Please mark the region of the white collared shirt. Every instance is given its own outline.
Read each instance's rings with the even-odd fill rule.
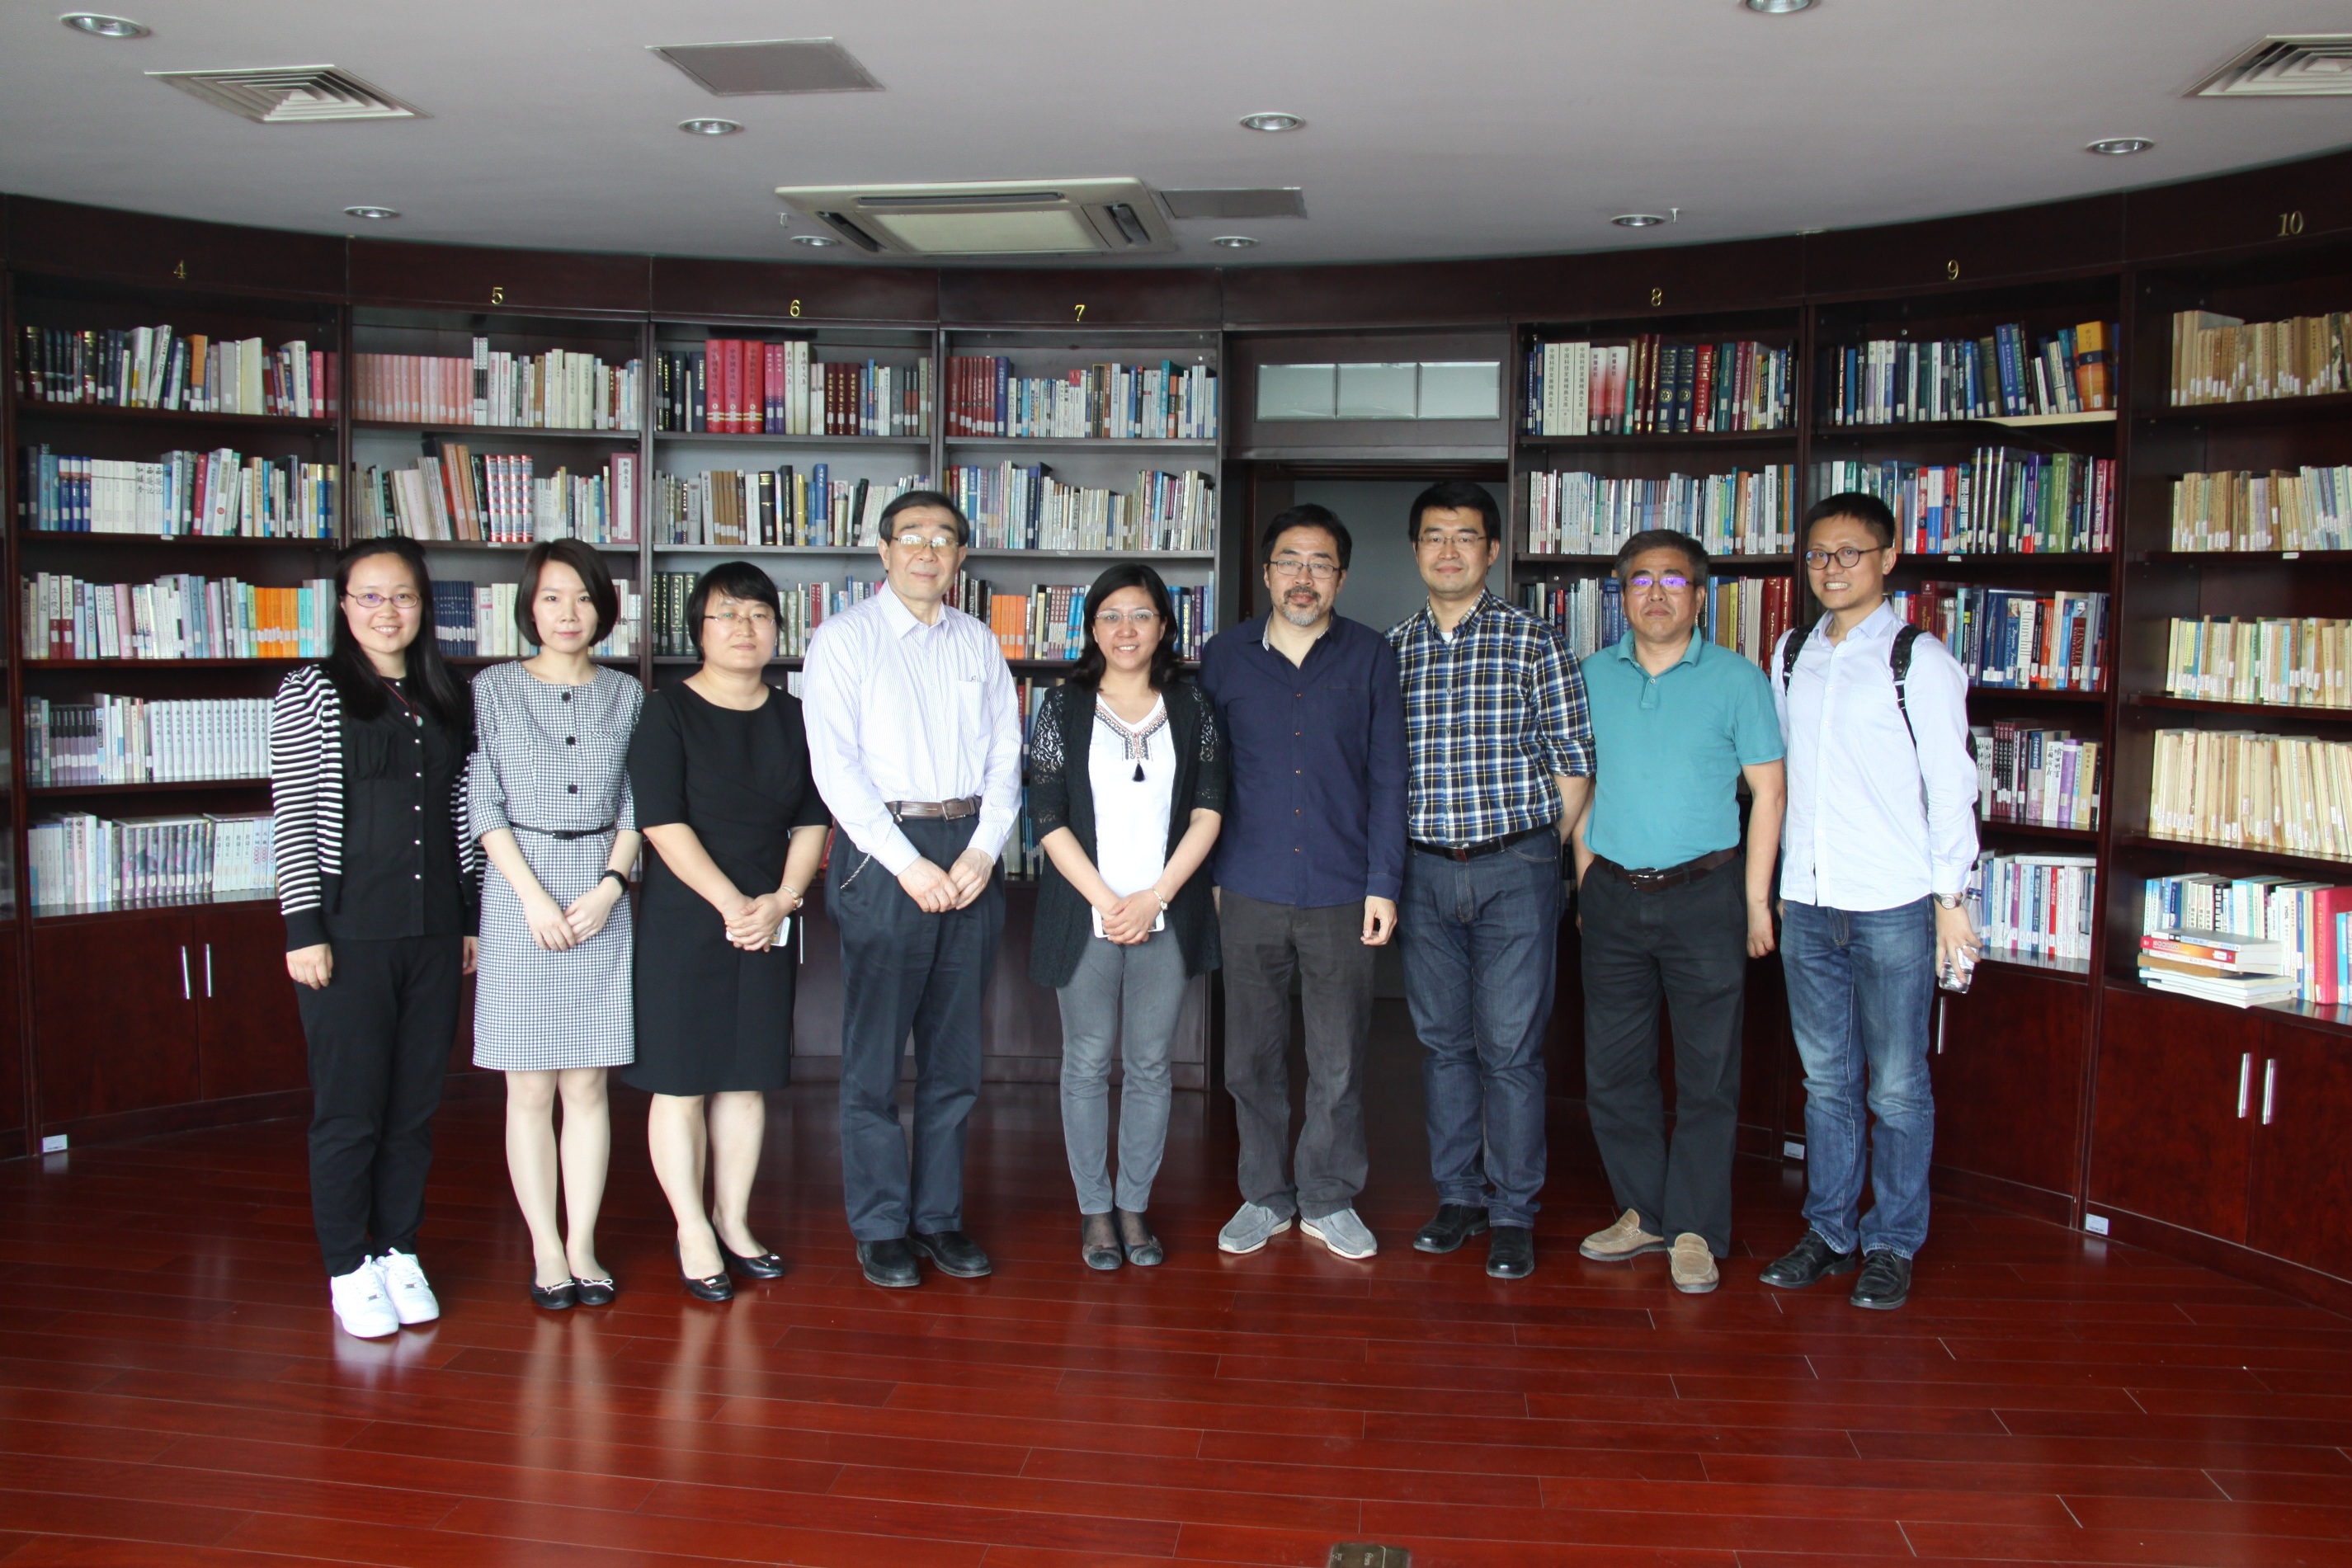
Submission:
[[[1910,730],[1896,698],[1889,658],[1901,621],[1884,602],[1840,642],[1830,642],[1826,616],[1806,639],[1786,691],[1780,678],[1786,643],[1776,646],[1769,668],[1787,748],[1787,810],[1782,837],[1781,895],[1790,900],[1856,912],[1896,908],[1931,894],[1959,895],[1977,853],[1978,769],[1968,752],[1967,674],[1941,642],[1930,634],[1916,639],[1906,691]]]
[[[804,664],[803,698],[814,782],[845,834],[896,876],[921,856],[886,809],[890,801],[942,801],[978,796],[982,803],[970,846],[993,858],[1000,853],[1018,811],[1022,737],[1017,695],[1000,643],[985,624],[944,603],[937,623],[925,625],[885,583],[869,600],[822,622],[811,640]]]

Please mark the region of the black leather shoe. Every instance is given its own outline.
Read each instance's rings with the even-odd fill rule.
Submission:
[[[1434,1254],[1449,1253],[1458,1249],[1468,1239],[1486,1231],[1489,1227],[1487,1212],[1483,1208],[1454,1204],[1442,1204],[1434,1217],[1413,1238],[1414,1249]]]
[[[617,1291],[614,1281],[609,1278],[598,1279],[581,1278],[575,1281],[577,1303],[585,1307],[601,1307],[610,1305],[616,1297]]]
[[[750,1281],[771,1281],[783,1277],[787,1270],[784,1261],[772,1250],[750,1257],[735,1254],[720,1240],[719,1246],[727,1271],[738,1278]]]
[[[1810,1229],[1789,1252],[1768,1266],[1759,1276],[1763,1283],[1782,1288],[1798,1289],[1808,1288],[1825,1276],[1841,1275],[1854,1270],[1861,1261],[1855,1252],[1835,1252],[1818,1232]]]
[[[1496,1225],[1492,1227],[1486,1273],[1496,1279],[1522,1279],[1531,1274],[1536,1264],[1531,1227]]]
[[[1886,1249],[1874,1249],[1865,1256],[1862,1270],[1849,1299],[1854,1306],[1875,1310],[1895,1310],[1906,1304],[1912,1273],[1912,1261]]]
[[[1115,1219],[1120,1229],[1121,1246],[1128,1262],[1139,1267],[1154,1267],[1163,1263],[1165,1255],[1162,1244],[1150,1228],[1140,1211],[1114,1210]],[[1131,1240],[1126,1239],[1130,1220],[1139,1239]]]
[[[535,1305],[544,1310],[556,1311],[567,1310],[578,1303],[578,1281],[568,1279],[557,1286],[544,1288],[538,1285],[534,1277],[530,1285],[530,1298]]]
[[[960,1229],[930,1233],[910,1232],[906,1239],[908,1245],[947,1274],[959,1278],[979,1278],[992,1274],[992,1266],[986,1253]]]
[[[686,1274],[680,1258],[680,1281],[688,1293],[698,1300],[709,1302],[722,1302],[730,1301],[734,1292],[733,1281],[724,1270],[712,1276],[698,1278]]]
[[[893,1289],[912,1288],[920,1284],[920,1271],[916,1254],[906,1239],[891,1239],[870,1242],[861,1241],[856,1244],[856,1255],[866,1280],[877,1286]]]

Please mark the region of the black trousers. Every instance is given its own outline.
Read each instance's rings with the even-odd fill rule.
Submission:
[[[322,989],[295,988],[306,1037],[314,1106],[310,1139],[313,1218],[329,1275],[347,1274],[369,1257],[394,1249],[414,1254],[432,1154],[431,1118],[437,1108],[449,1063],[460,1005],[462,938],[448,936],[335,941],[331,983]]]
[[[1644,1229],[1669,1239],[1688,1231],[1703,1237],[1716,1257],[1728,1256],[1731,1219],[1730,1181],[1738,1115],[1747,930],[1743,860],[1737,858],[1692,882],[1655,891],[1636,890],[1598,865],[1589,871],[1580,888],[1588,1114],[1619,1210],[1636,1209]],[[1663,998],[1673,1027],[1675,1103],[1673,1133],[1666,1131],[1659,1068],[1659,1009]]]

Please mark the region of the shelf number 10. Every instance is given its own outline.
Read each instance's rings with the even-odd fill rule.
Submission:
[[[2292,237],[2303,234],[2305,226],[2305,215],[2299,209],[2278,214],[2279,226],[2276,237]]]

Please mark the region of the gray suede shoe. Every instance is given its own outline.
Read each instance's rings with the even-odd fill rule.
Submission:
[[[1305,1235],[1323,1242],[1336,1256],[1353,1260],[1370,1259],[1377,1253],[1378,1246],[1373,1235],[1350,1207],[1313,1219],[1302,1219],[1299,1224]]]
[[[1233,1254],[1247,1254],[1261,1249],[1273,1236],[1290,1229],[1293,1221],[1289,1216],[1278,1214],[1265,1206],[1245,1202],[1220,1231],[1216,1241],[1220,1250]]]

